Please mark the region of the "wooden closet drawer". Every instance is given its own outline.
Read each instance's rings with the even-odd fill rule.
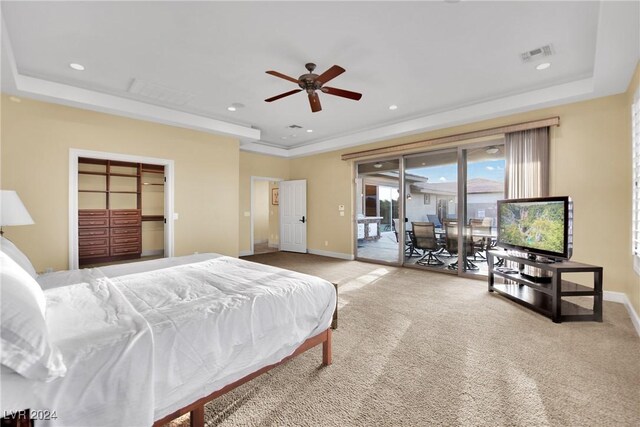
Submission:
[[[96,247],[104,247],[108,246],[109,240],[109,239],[105,237],[106,238],[88,238],[80,239],[78,240],[78,244],[79,248]]]
[[[78,216],[84,218],[88,217],[95,218],[106,218],[110,215],[108,215],[108,210],[104,209],[81,209],[83,210],[78,210]]]
[[[137,254],[141,252],[141,247],[138,245],[135,245],[131,246],[121,246],[111,247],[110,250],[110,255],[113,256],[120,255],[133,254]]]
[[[135,218],[119,217],[115,217],[110,218],[110,226],[113,227],[129,227],[140,226],[141,224],[141,219],[139,216]]]
[[[135,245],[141,245],[141,239],[140,235],[131,235],[124,235],[116,237],[111,237],[110,240],[112,246],[121,245],[128,245],[126,246]]]
[[[126,217],[139,216],[141,215],[141,211],[136,209],[121,209],[117,210],[110,210],[110,215],[112,218],[115,217]]]
[[[140,227],[122,227],[120,228],[111,228],[110,231],[110,236],[112,237],[117,236],[121,236],[125,235],[129,236],[134,235],[140,235],[141,231]]]
[[[108,237],[109,235],[109,229],[107,228],[79,228],[78,231],[78,237],[80,238],[103,237]]]
[[[89,218],[79,217],[78,223],[79,227],[87,228],[100,227],[108,227],[109,225],[109,219],[107,218]]]
[[[108,247],[104,247],[102,248],[80,248],[79,251],[79,257],[82,258],[98,257],[109,256],[109,249]]]

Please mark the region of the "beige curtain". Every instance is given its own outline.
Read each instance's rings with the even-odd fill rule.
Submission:
[[[549,127],[528,130],[505,134],[505,146],[506,168],[505,192],[508,198],[546,197],[549,193]]]

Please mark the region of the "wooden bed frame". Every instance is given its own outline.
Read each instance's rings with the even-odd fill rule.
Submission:
[[[332,330],[329,328],[320,334],[308,339],[289,356],[277,363],[262,368],[216,391],[205,397],[154,422],[153,426],[158,427],[162,426],[180,416],[190,413],[190,427],[204,427],[204,405],[245,383],[278,366],[285,363],[300,354],[322,343],[323,351],[322,364],[328,367],[332,362]]]
[[[181,416],[190,413],[190,427],[204,427],[204,406],[211,401],[231,391],[241,385],[282,364],[312,348],[322,344],[322,365],[327,366],[331,365],[332,361],[332,329],[337,329],[338,323],[338,285],[333,283],[336,293],[336,306],[333,315],[331,327],[319,334],[306,340],[289,356],[274,364],[266,366],[190,404],[154,422],[153,427],[160,427]]]
[[[289,356],[274,364],[266,366],[190,404],[154,422],[153,427],[159,427],[185,414],[190,413],[190,427],[204,427],[204,405],[221,396],[243,384],[278,366],[283,364],[295,357],[312,348],[322,344],[322,365],[327,366],[331,365],[332,361],[332,330],[337,329],[338,323],[338,285],[333,282],[336,292],[336,306],[333,315],[333,319],[330,328],[315,336],[308,339],[304,342]],[[30,420],[29,409],[12,414],[0,419],[0,423],[2,427],[34,427],[34,420]]]

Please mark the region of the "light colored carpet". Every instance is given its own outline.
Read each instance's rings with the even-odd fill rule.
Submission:
[[[586,322],[554,324],[548,319],[487,291],[485,282],[428,272],[283,252],[250,257],[246,259],[319,276],[340,284],[340,310],[339,329],[333,333],[333,365],[321,368],[321,347],[316,348],[206,405],[207,426],[425,426],[429,425],[598,426],[637,426],[640,422],[640,341],[622,304],[604,302],[604,323]],[[188,417],[173,425],[188,425]]]

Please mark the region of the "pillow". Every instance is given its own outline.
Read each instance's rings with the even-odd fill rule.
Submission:
[[[64,375],[66,371],[66,367],[63,362],[61,352],[50,343],[45,320],[46,300],[43,292],[35,280],[4,252],[0,252],[0,341],[1,347],[0,362],[25,377],[36,380],[50,381]]]
[[[12,259],[29,274],[32,278],[36,278],[37,274],[35,270],[28,257],[21,251],[9,240],[5,238],[0,236],[0,249],[4,252]]]

